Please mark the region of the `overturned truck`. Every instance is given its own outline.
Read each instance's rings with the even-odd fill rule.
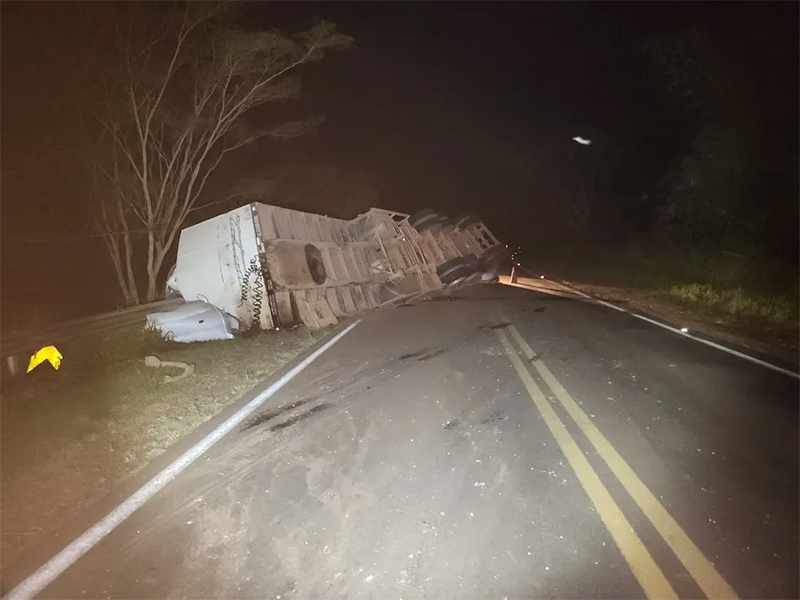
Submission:
[[[168,297],[182,296],[187,301],[200,300],[237,319],[243,329],[274,329],[302,324],[315,328],[336,322],[339,318],[492,278],[509,252],[477,217],[468,214],[451,220],[429,209],[410,215],[375,208],[349,221],[254,202],[184,229],[180,235],[177,259],[166,284]]]

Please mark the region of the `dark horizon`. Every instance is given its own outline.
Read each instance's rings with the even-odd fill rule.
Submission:
[[[226,165],[213,187],[218,192],[277,164],[317,160],[362,173],[375,184],[381,206],[407,212],[429,207],[452,213],[475,209],[504,242],[531,248],[552,247],[563,237],[542,217],[543,199],[534,197],[519,172],[527,157],[583,152],[622,157],[625,167],[603,186],[604,209],[594,234],[601,243],[624,242],[648,222],[640,201],[687,144],[686,134],[674,127],[677,110],[644,53],[644,43],[657,37],[698,29],[762,91],[758,101],[769,102],[770,119],[787,124],[789,145],[797,149],[798,82],[797,3],[428,3],[301,3],[247,3],[241,22],[251,28],[274,27],[289,32],[307,28],[315,14],[337,23],[341,31],[354,37],[358,47],[329,57],[302,70],[303,96],[290,110],[303,115],[324,115],[326,119],[316,135],[282,144],[265,143],[244,151]],[[75,3],[3,3],[2,206],[3,325],[8,326],[35,306],[56,316],[114,308],[115,280],[102,244],[90,234],[72,159],[61,150],[69,147],[73,131],[71,97],[82,92],[71,83],[70,71],[82,58],[71,50],[92,25],[61,30],[60,23],[76,15]],[[592,147],[580,148],[571,139],[578,134],[593,139]],[[198,212],[198,218],[214,215],[214,210]],[[326,212],[325,205],[308,208]]]

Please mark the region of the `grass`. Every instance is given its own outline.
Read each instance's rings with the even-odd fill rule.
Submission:
[[[543,263],[552,270],[543,269],[549,274],[585,285],[614,288],[620,293],[624,290],[637,290],[646,294],[652,306],[671,304],[677,309],[689,312],[699,319],[722,326],[730,332],[767,343],[774,338],[780,338],[780,345],[796,347],[800,322],[800,297],[797,273],[784,270],[766,261],[757,261],[730,253],[689,251],[630,247],[625,252],[580,248],[568,250],[560,256]]]
[[[253,337],[215,342],[179,344],[162,340],[157,333],[136,326],[99,337],[57,346],[65,358],[58,372],[45,363],[26,375],[4,379],[0,397],[1,466],[0,475],[0,554],[4,567],[43,535],[107,493],[116,484],[135,473],[185,435],[215,415],[257,383],[272,374],[324,335],[304,329],[265,332]],[[164,379],[171,369],[145,367],[143,359],[147,355],[195,364],[195,375],[167,384]]]
[[[797,323],[798,319],[798,303],[786,296],[754,293],[741,288],[729,289],[717,289],[711,284],[703,284],[693,283],[675,285],[671,286],[668,291],[669,296],[686,303],[701,305],[727,315],[765,322],[779,326]]]

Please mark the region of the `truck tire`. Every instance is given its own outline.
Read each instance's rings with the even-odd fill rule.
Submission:
[[[463,257],[457,257],[443,263],[437,267],[437,275],[443,284],[448,285],[471,274],[470,270]]]
[[[471,274],[478,272],[480,268],[480,264],[479,261],[475,255],[471,253],[462,256],[465,265]]]
[[[441,216],[439,220],[438,227],[439,231],[451,231],[454,227],[454,222],[449,218],[445,216]]]
[[[413,214],[409,218],[409,224],[419,232],[422,233],[437,224],[438,224],[441,218],[436,212],[431,209],[424,209]]]
[[[480,222],[479,217],[473,214],[463,214],[455,220],[455,227],[458,229],[465,229]]]
[[[495,245],[484,252],[481,256],[479,260],[480,269],[485,272],[497,269],[510,252],[510,251],[505,245]]]
[[[470,216],[470,213],[464,212],[459,212],[453,219],[453,223],[457,225],[461,221]]]

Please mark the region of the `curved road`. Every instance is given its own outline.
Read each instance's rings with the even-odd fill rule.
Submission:
[[[601,306],[502,286],[479,286],[453,298],[373,313],[224,439],[43,591],[45,598],[568,598],[713,597],[798,598],[798,381]]]

